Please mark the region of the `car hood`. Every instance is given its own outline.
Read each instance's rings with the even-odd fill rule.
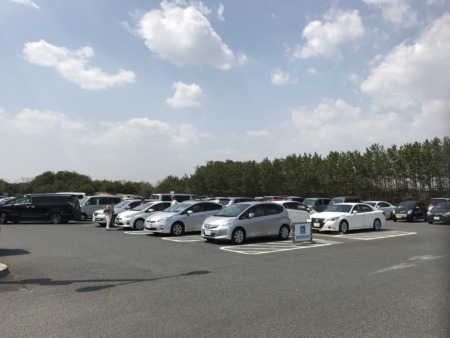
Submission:
[[[236,219],[238,217],[230,217],[214,216],[210,216],[205,219],[204,224],[218,226],[224,223],[224,222]]]
[[[157,220],[164,217],[169,217],[180,214],[177,212],[165,212],[159,211],[161,212],[156,212],[152,214],[146,219],[149,220]]]
[[[342,216],[346,216],[350,215],[349,213],[339,212],[331,212],[323,211],[325,212],[311,214],[310,217],[311,218],[321,218],[325,219]]]
[[[139,212],[141,211],[126,210],[128,211],[124,211],[120,213],[122,217],[127,216],[138,213]]]

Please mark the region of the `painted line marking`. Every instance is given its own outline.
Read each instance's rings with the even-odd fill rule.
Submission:
[[[182,237],[162,237],[163,240],[165,240],[177,242],[182,242],[180,243],[187,242],[195,242],[204,241],[203,237],[199,236],[186,236]]]
[[[422,256],[416,256],[412,257],[407,261],[416,261],[414,262],[402,263],[388,267],[372,272],[373,273],[383,273],[385,272],[414,267],[418,266],[419,263],[438,259],[445,257],[445,256],[424,255]]]
[[[152,232],[143,230],[139,231],[126,231],[122,232],[125,234],[134,235],[147,235],[152,234]]]
[[[414,232],[409,232],[393,231],[389,231],[389,233],[382,233],[360,234],[349,234],[335,235],[332,237],[339,238],[345,238],[359,240],[366,240],[364,241],[379,239],[395,237],[412,235],[416,235],[418,233]]]

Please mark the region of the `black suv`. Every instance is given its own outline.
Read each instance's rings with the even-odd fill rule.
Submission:
[[[81,215],[79,200],[77,195],[67,194],[29,194],[14,199],[5,204],[0,205],[0,224],[4,224],[8,222],[18,223],[22,221],[45,221],[56,224],[65,223],[71,220],[79,220]]]

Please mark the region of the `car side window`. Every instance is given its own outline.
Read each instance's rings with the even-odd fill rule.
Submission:
[[[204,204],[204,211],[209,211],[220,210],[222,209],[221,204],[211,203],[208,203]]]
[[[253,207],[249,210],[249,213],[252,213],[256,216],[254,217],[259,217],[264,216],[264,207],[261,205],[257,205]]]
[[[282,209],[282,207],[280,205],[276,204],[272,204],[270,205],[265,205],[264,208],[264,214],[267,215],[272,215],[277,214],[281,212],[279,207],[281,207],[281,211]]]
[[[361,211],[362,212],[367,213],[365,212],[370,212],[373,210],[368,206],[364,205],[360,205]]]
[[[191,208],[188,209],[190,210],[194,213],[197,213],[203,211],[203,208],[201,203],[193,205]]]

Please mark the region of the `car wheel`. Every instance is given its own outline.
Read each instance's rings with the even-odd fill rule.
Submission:
[[[136,230],[143,230],[144,228],[145,222],[142,218],[138,219],[134,222],[133,227]]]
[[[49,218],[50,223],[55,224],[60,224],[62,223],[62,219],[61,215],[60,215],[56,213],[52,214],[51,214]]]
[[[393,213],[391,211],[389,218],[390,220],[394,220],[395,218]]]
[[[6,224],[8,220],[8,215],[5,213],[1,213],[0,216],[0,224]]]
[[[289,238],[290,230],[289,226],[285,225],[282,225],[279,232],[279,239],[282,240],[287,240]]]
[[[179,236],[183,234],[184,232],[184,228],[182,223],[176,223],[172,225],[171,230],[171,234],[175,236]]]
[[[240,228],[238,228],[234,230],[232,234],[231,240],[233,244],[241,244],[245,241],[246,235],[244,229]]]
[[[85,214],[81,214],[80,219],[80,221],[86,221],[87,217],[87,215]]]
[[[342,234],[343,234],[347,233],[349,229],[348,222],[344,220],[340,222],[339,229]]]
[[[381,221],[379,219],[375,219],[373,224],[373,228],[375,231],[379,231],[381,228]]]
[[[392,219],[393,222],[397,222],[397,220],[394,216]]]
[[[416,222],[417,220],[417,218],[414,214],[411,219],[411,222]]]
[[[428,221],[429,224],[433,224],[433,221]]]

